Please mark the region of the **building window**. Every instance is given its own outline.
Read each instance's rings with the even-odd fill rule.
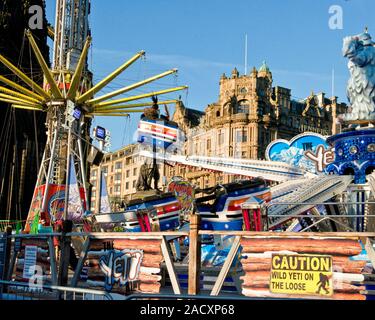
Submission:
[[[207,150],[210,150],[211,148],[211,139],[208,139],[207,142],[206,146]]]
[[[119,193],[121,190],[121,186],[115,186],[115,190],[114,188],[115,192],[115,193]]]
[[[111,176],[110,179],[110,183],[113,183],[113,176]]]
[[[121,169],[122,167],[122,163],[120,162],[116,162],[115,165],[115,169]]]
[[[97,170],[92,170],[91,175],[91,177],[94,177],[92,178],[97,177]]]
[[[92,186],[92,187],[96,187],[97,185],[97,180],[95,180],[91,182]]]
[[[129,182],[126,182],[125,187],[126,190],[130,189],[129,188]]]
[[[234,114],[242,113],[247,114],[249,114],[249,102],[247,101],[240,101],[234,108]]]
[[[114,170],[114,166],[112,164],[111,168],[111,172],[115,171]]]
[[[136,181],[135,179],[132,183],[132,187],[135,188],[136,186]]]
[[[236,138],[235,142],[238,143],[242,143],[247,142],[247,130],[243,129],[237,129],[236,132]]]
[[[220,111],[217,111],[216,113],[216,117],[220,117]]]
[[[121,173],[117,173],[116,175],[115,173],[115,181],[121,181]]]
[[[109,173],[108,172],[108,167],[106,166],[102,168],[102,172],[105,174]]]
[[[130,170],[127,170],[126,173],[126,177],[127,179],[130,175]]]
[[[136,176],[137,174],[137,168],[134,168],[133,171],[133,176]]]
[[[220,130],[218,134],[218,144],[220,145],[224,144],[224,131],[222,130]]]

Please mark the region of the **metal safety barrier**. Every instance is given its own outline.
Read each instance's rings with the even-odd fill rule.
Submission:
[[[200,295],[196,295],[182,294],[178,295],[168,294],[131,294],[133,295],[126,296],[125,300],[136,300],[149,299],[172,300],[207,300],[222,301],[251,300],[285,300],[287,299],[279,298],[275,298],[269,297],[265,298],[257,297],[235,296],[220,296]],[[292,298],[286,300],[297,300],[297,299]]]
[[[34,285],[29,283],[10,281],[0,281],[0,300],[113,300],[113,297],[108,292],[82,288],[78,288],[48,285]]]
[[[375,214],[330,214],[324,215],[304,214],[306,213],[298,214],[271,214],[267,213],[267,223],[270,228],[274,227],[294,218],[305,218],[316,219],[318,220],[298,232],[303,232],[308,230],[322,222],[330,220],[344,227],[348,230],[353,231],[360,231],[353,229],[350,225],[344,224],[336,219],[348,219],[346,218],[362,219],[375,218]],[[336,205],[340,204],[344,206],[362,205],[369,204],[375,204],[375,202],[371,201],[364,202],[358,201],[352,202],[346,202],[342,203],[334,202],[277,202],[271,203],[267,205],[267,212],[271,207],[278,206],[296,206],[307,205],[311,206],[326,205]]]
[[[52,258],[50,282],[44,282],[52,285],[42,285],[38,286],[28,282],[6,281],[0,281],[0,299],[7,300],[118,300],[155,299],[215,299],[250,299],[239,295],[243,294],[238,286],[241,274],[233,266],[240,253],[241,237],[306,238],[311,237],[360,238],[365,246],[373,266],[375,266],[375,252],[373,246],[374,232],[314,232],[310,233],[280,232],[226,231],[199,230],[200,223],[198,215],[192,215],[190,221],[190,230],[177,232],[119,233],[86,233],[74,232],[62,234],[58,233],[31,235],[26,234],[10,235],[8,239],[12,239],[12,253],[6,279],[20,279],[12,277],[12,271],[15,270],[17,255],[20,250],[21,245],[18,240],[44,239],[47,243],[45,251],[49,248],[50,258],[54,256],[55,248],[51,239],[56,236],[68,238],[78,237],[82,238],[82,247],[79,254],[78,264],[72,270],[75,274],[66,275],[67,279],[59,278],[60,274],[56,273],[58,263]],[[162,280],[160,285],[173,290],[173,294],[145,294],[138,293],[132,289],[111,293],[104,291],[83,288],[80,282],[81,275],[87,275],[81,272],[93,244],[98,251],[102,248],[98,243],[103,245],[104,250],[112,250],[113,246],[107,248],[106,241],[111,240],[121,240],[132,249],[134,244],[123,240],[136,240],[148,242],[153,239],[159,245],[157,258],[164,258],[164,265],[160,264],[160,277],[165,280],[168,275],[171,285],[166,286]],[[202,277],[203,267],[200,255],[201,249],[201,238],[206,235],[221,236],[233,236],[233,242],[223,265],[214,276],[215,280],[213,287],[209,289],[201,286],[206,281]],[[179,278],[181,267],[174,259],[171,245],[168,241],[168,237],[189,237],[189,245],[188,249],[189,259],[182,265],[187,271],[186,277],[188,296],[183,291],[185,278]],[[223,295],[230,276],[237,289],[238,297],[227,293]],[[369,288],[362,294],[371,295],[375,293]],[[371,278],[368,284],[372,286],[375,280]],[[58,259],[64,263],[64,254]],[[65,283],[58,287],[57,283]],[[255,300],[262,297],[249,298]],[[87,281],[87,285],[94,285]],[[161,281],[155,278],[155,282]]]

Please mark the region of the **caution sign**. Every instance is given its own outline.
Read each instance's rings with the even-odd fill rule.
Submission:
[[[332,256],[316,255],[295,255],[273,254],[272,258],[270,284],[270,291],[274,293],[305,295],[316,295],[329,296],[333,294],[332,273]]]

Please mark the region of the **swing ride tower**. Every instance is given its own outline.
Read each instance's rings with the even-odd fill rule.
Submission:
[[[137,95],[127,94],[133,90],[159,79],[176,73],[178,69],[173,69],[121,88],[117,90],[104,95],[96,96],[107,85],[135,62],[145,55],[145,51],[140,51],[113,72],[96,84],[92,85],[92,76],[88,69],[87,57],[91,43],[90,29],[88,22],[90,11],[90,0],[56,0],[56,7],[55,28],[51,31],[54,41],[53,67],[49,68],[40,51],[30,31],[25,32],[44,75],[44,84],[42,88],[19,69],[10,61],[0,54],[0,62],[5,66],[25,84],[25,87],[4,77],[0,79],[7,87],[1,87],[0,100],[9,103],[11,107],[47,113],[46,130],[47,142],[43,157],[34,192],[34,197],[29,212],[26,225],[26,232],[30,229],[31,223],[36,220],[44,220],[47,226],[59,219],[68,220],[72,219],[72,214],[82,216],[87,209],[88,199],[88,192],[86,159],[87,151],[90,146],[90,129],[91,121],[94,116],[114,116],[127,117],[132,113],[138,113],[144,111],[140,107],[150,106],[154,103],[144,102],[128,103],[135,101],[187,89],[186,85]],[[77,185],[79,206],[70,208],[72,199],[69,189],[73,182]],[[166,100],[158,103],[167,104],[174,104],[178,100]],[[58,198],[54,208],[50,204]]]

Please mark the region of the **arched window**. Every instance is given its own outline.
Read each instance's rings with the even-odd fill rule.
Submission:
[[[247,89],[244,87],[243,87],[239,90],[240,94],[246,94],[247,93]]]
[[[220,111],[217,111],[216,113],[216,117],[220,117]]]
[[[245,100],[242,100],[238,102],[234,108],[234,114],[242,113],[247,114],[249,114],[249,108],[250,110],[249,101]]]

